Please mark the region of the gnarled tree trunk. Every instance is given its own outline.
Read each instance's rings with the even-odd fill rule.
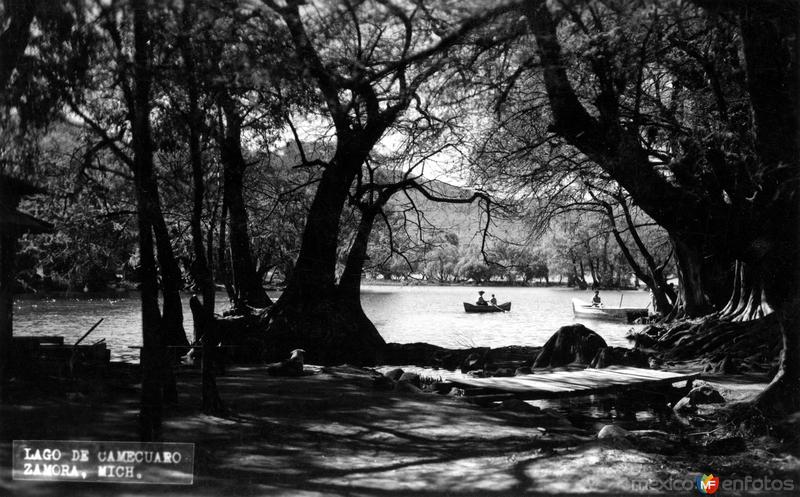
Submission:
[[[362,365],[375,364],[385,343],[371,323],[363,314],[360,303],[354,303],[352,292],[345,298],[339,292],[335,283],[336,258],[340,219],[350,186],[363,160],[363,155],[346,156],[338,150],[336,156],[323,173],[309,211],[303,236],[301,250],[286,290],[270,311],[268,330],[273,349],[278,358],[282,358],[295,348],[305,349],[307,361],[325,364],[345,362]],[[356,271],[351,268],[346,279],[351,280],[350,272]]]
[[[677,263],[679,279],[679,295],[676,306],[678,314],[671,317],[697,317],[705,315],[712,310],[706,297],[703,284],[703,259],[701,250],[673,236],[674,250]]]

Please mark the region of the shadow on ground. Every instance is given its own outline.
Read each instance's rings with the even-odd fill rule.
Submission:
[[[225,419],[199,414],[199,376],[191,370],[180,375],[181,396],[178,406],[172,409],[165,425],[164,441],[196,443],[195,483],[190,486],[12,482],[9,476],[10,439],[77,439],[136,440],[136,392],[120,392],[111,403],[93,405],[87,399],[42,401],[1,411],[2,463],[0,491],[19,496],[80,495],[84,496],[129,495],[243,496],[258,495],[516,495],[529,492],[564,493],[602,492],[614,494],[630,491],[630,478],[688,478],[693,465],[669,460],[663,456],[598,443],[593,433],[575,428],[563,417],[548,411],[520,413],[479,408],[454,398],[432,394],[403,394],[373,390],[370,374],[346,367],[330,368],[314,376],[286,379],[268,377],[261,368],[235,368],[219,380],[220,390],[233,414]]]

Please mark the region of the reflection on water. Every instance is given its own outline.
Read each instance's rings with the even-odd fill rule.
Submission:
[[[452,348],[477,346],[542,345],[558,327],[575,322],[570,303],[573,296],[590,300],[591,293],[561,288],[482,288],[490,295],[495,292],[499,302],[512,301],[512,311],[507,313],[469,314],[464,312],[462,302],[473,302],[477,297],[477,287],[391,286],[368,286],[364,288],[362,300],[365,311],[388,342],[425,342]],[[86,340],[87,345],[104,338],[110,349],[114,360],[138,361],[138,349],[130,348],[141,344],[141,321],[138,298],[134,295],[127,298],[79,300],[21,300],[16,302],[14,329],[15,335],[62,335],[67,343],[73,343],[100,318],[106,319]],[[596,331],[612,346],[629,346],[623,336],[633,325],[610,322],[585,320],[584,324]],[[617,305],[622,294],[624,305],[644,307],[649,301],[647,292],[628,291],[624,292],[600,292],[607,305]],[[192,323],[187,294],[185,308],[185,328],[191,338]],[[218,310],[226,308],[228,298],[218,293]],[[279,294],[270,294],[275,299]]]

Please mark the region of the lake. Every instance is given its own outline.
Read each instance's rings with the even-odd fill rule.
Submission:
[[[561,326],[579,321],[599,333],[610,345],[629,347],[629,343],[624,337],[628,330],[642,326],[611,322],[574,319],[571,307],[571,298],[591,299],[592,292],[556,287],[483,287],[488,301],[493,292],[500,302],[512,301],[512,311],[506,313],[466,314],[462,302],[475,302],[478,288],[471,286],[404,286],[364,285],[362,300],[365,311],[387,342],[425,342],[449,348],[462,348],[478,346],[498,347],[508,345],[541,345]],[[138,350],[129,347],[141,345],[141,322],[138,297],[133,295],[124,298],[108,299],[18,300],[15,304],[14,335],[63,335],[67,343],[73,343],[100,318],[106,319],[86,340],[86,345],[105,338],[114,360],[138,361]],[[622,295],[624,305],[645,307],[649,302],[649,294],[643,291],[605,291],[600,293],[607,305],[617,306]],[[192,323],[186,295],[185,326],[191,339]],[[218,310],[227,308],[227,299],[223,292],[218,294]],[[276,299],[279,293],[270,293]]]

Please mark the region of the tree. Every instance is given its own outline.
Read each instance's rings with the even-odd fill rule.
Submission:
[[[536,42],[554,133],[590,159],[626,190],[637,205],[671,234],[681,278],[681,303],[688,316],[700,316],[710,310],[706,297],[719,308],[735,294],[731,289],[738,285],[738,296],[756,290],[779,315],[784,341],[780,372],[759,401],[765,407],[775,401],[789,409],[800,408],[800,340],[797,329],[798,263],[796,259],[797,233],[780,228],[785,219],[797,220],[796,185],[799,143],[795,138],[779,143],[776,137],[798,137],[796,116],[798,88],[797,52],[788,48],[797,38],[798,6],[790,2],[697,2],[713,10],[719,9],[736,19],[738,26],[729,26],[724,18],[707,15],[701,22],[713,27],[706,32],[730,39],[741,39],[747,87],[743,89],[752,110],[752,126],[719,103],[729,104],[724,91],[715,93],[714,123],[726,130],[703,140],[685,131],[704,127],[695,113],[682,114],[664,104],[663,78],[671,72],[652,57],[665,46],[658,10],[646,10],[646,31],[622,22],[608,6],[590,2],[583,11],[577,6],[564,6],[563,16],[588,38],[594,49],[586,52],[585,63],[594,84],[592,91],[578,94],[566,68],[557,23],[545,1],[528,0],[523,7]],[[658,165],[664,161],[665,135],[673,139],[666,170]],[[666,126],[648,131],[649,122],[662,123],[666,119],[672,133],[661,135]],[[649,104],[655,103],[654,115],[663,115],[650,121],[645,112]],[[676,77],[670,84],[679,93],[685,83]],[[625,72],[630,62],[638,60],[636,73]],[[675,29],[699,27],[680,20]],[[740,279],[732,280],[734,263],[740,267]],[[778,209],[783,213],[781,223],[776,223]],[[605,23],[615,23],[613,33]],[[671,46],[680,51],[680,40]],[[719,73],[708,79],[719,82]],[[631,29],[617,29],[620,23]]]
[[[164,374],[169,368],[166,346],[164,322],[158,303],[158,290],[157,269],[155,257],[154,227],[161,217],[157,184],[154,173],[153,146],[150,125],[151,96],[150,92],[152,75],[151,71],[150,24],[147,0],[132,0],[134,31],[134,53],[133,96],[131,118],[134,156],[133,167],[137,204],[139,246],[141,261],[141,276],[142,326],[143,344],[140,361],[142,374],[142,387],[140,417],[141,438],[145,441],[160,439],[165,384]]]
[[[459,273],[462,278],[473,281],[478,284],[486,282],[490,280],[494,273],[491,267],[484,261],[478,258],[477,254],[473,254],[471,258],[468,256],[462,260],[459,266]]]
[[[226,410],[218,391],[213,371],[218,339],[214,321],[215,291],[213,271],[204,241],[202,225],[203,210],[205,199],[205,171],[201,143],[201,135],[205,127],[200,106],[200,91],[193,47],[192,27],[198,18],[194,4],[191,0],[186,0],[181,13],[181,35],[178,40],[185,73],[185,81],[188,104],[185,122],[188,133],[188,148],[191,165],[193,187],[191,224],[192,243],[194,259],[191,265],[191,271],[200,288],[203,299],[200,307],[191,305],[195,300],[189,301],[195,327],[194,343],[203,342],[201,370],[202,384],[202,411],[208,414],[218,414]],[[208,252],[211,251],[213,229],[209,228]]]
[[[374,363],[385,343],[350,293],[339,294],[335,280],[336,260],[340,220],[351,186],[374,147],[415,100],[419,98],[421,87],[447,64],[447,51],[468,33],[509,7],[498,8],[469,17],[452,28],[435,35],[436,20],[428,18],[425,10],[412,15],[402,7],[389,3],[345,4],[341,6],[315,6],[327,19],[313,19],[310,8],[301,10],[299,4],[292,1],[283,6],[267,0],[268,7],[282,19],[291,38],[296,56],[316,85],[336,137],[336,148],[331,158],[321,163],[323,170],[306,222],[300,252],[287,288],[269,314],[268,333],[277,344],[276,350],[283,352],[299,346],[309,351],[309,358],[321,362]],[[399,34],[399,44],[385,38]],[[392,26],[392,29],[372,29],[377,25]],[[334,41],[323,38],[333,34],[338,38]]]
[[[159,192],[157,170],[147,171],[150,166],[135,162],[136,147],[133,142],[133,131],[136,113],[137,95],[134,82],[136,63],[131,60],[131,39],[122,30],[120,15],[131,15],[123,6],[113,5],[101,8],[93,26],[92,37],[98,37],[90,55],[93,62],[88,79],[84,84],[75,85],[56,70],[47,74],[49,83],[60,89],[72,111],[95,137],[97,141],[87,148],[84,160],[91,163],[100,154],[108,151],[118,163],[115,167],[103,166],[105,170],[127,177],[116,168],[120,165],[132,173],[134,185],[137,180],[137,170],[151,179],[142,179],[146,184],[140,185],[150,197],[146,206],[138,205],[137,209],[145,209],[151,225],[158,261],[159,286],[163,297],[163,320],[166,345],[185,346],[188,342],[183,326],[183,312],[180,292],[183,287],[182,273],[172,244],[172,235],[165,217]],[[149,154],[152,158],[155,148],[152,138],[145,140],[150,148]],[[148,81],[153,81],[153,74],[148,70],[140,74]],[[152,95],[153,83],[146,83],[147,94]],[[161,46],[151,42],[150,53]],[[147,256],[139,251],[144,263]],[[152,159],[143,162],[153,162],[154,169],[157,164]],[[153,15],[154,22],[160,18]],[[148,117],[147,129],[151,127]],[[142,35],[151,32],[145,29]]]
[[[229,218],[232,275],[235,289],[234,299],[238,302],[258,307],[266,307],[272,303],[263,287],[263,283],[257,273],[252,254],[248,226],[248,216],[243,193],[245,172],[248,165],[242,150],[242,119],[233,100],[226,96],[220,95],[220,102],[225,118],[225,125],[218,135],[223,170],[224,186],[224,202]]]

